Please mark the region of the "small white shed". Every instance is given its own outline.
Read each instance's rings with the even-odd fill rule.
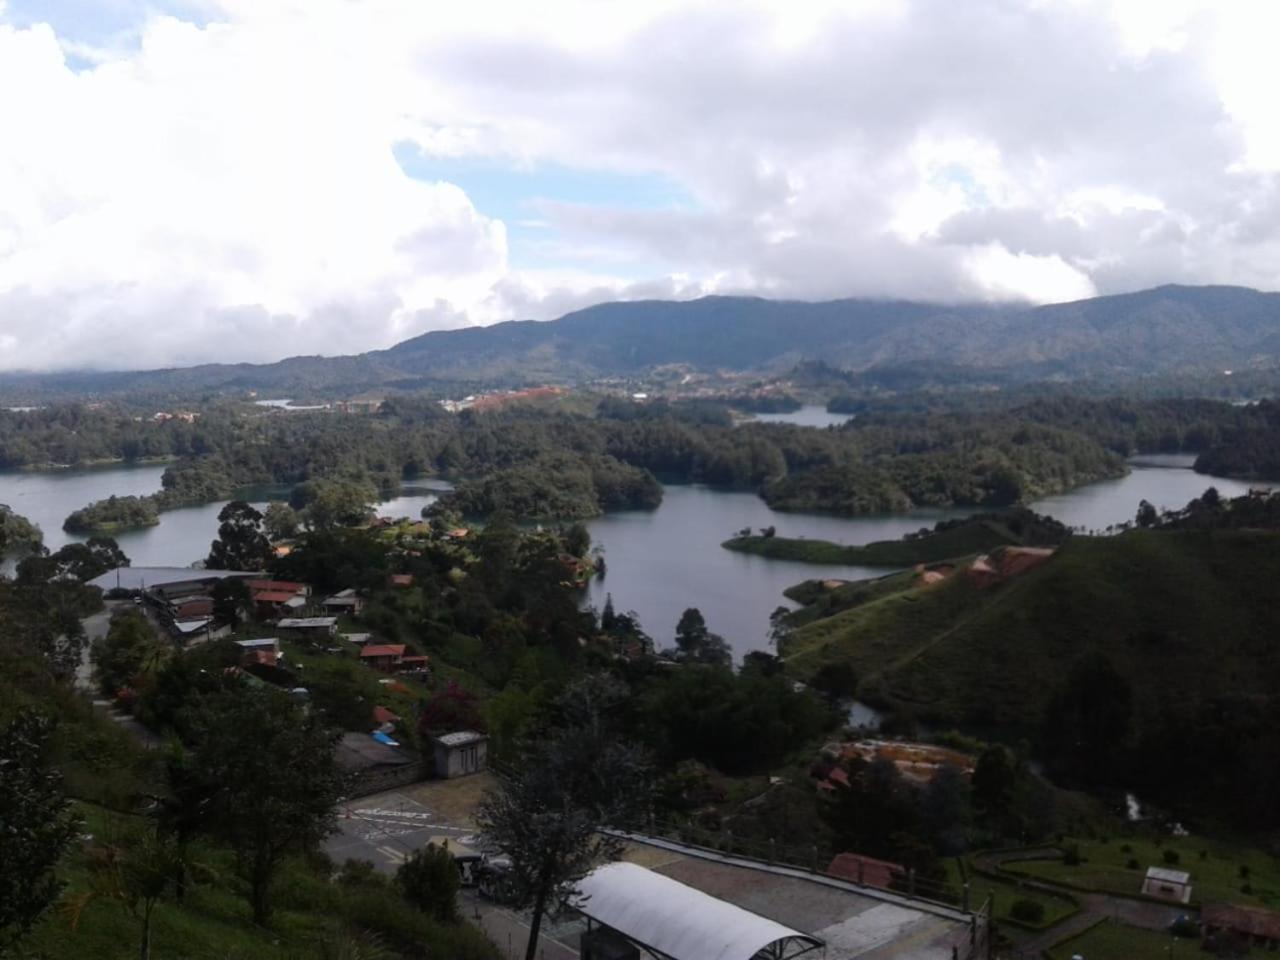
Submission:
[[[476,773],[486,769],[487,753],[487,736],[474,731],[458,731],[433,738],[434,750],[435,773],[438,778],[452,778]]]
[[[1190,873],[1152,866],[1147,871],[1142,887],[1142,894],[1187,904],[1190,900],[1192,889],[1190,881]]]

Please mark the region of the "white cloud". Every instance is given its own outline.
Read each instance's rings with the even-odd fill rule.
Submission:
[[[7,26],[0,2],[0,91],[0,150],[0,367],[134,366],[370,350],[434,327],[553,315],[600,299],[745,291],[809,298],[850,295],[1055,301],[1173,281],[1280,286],[1280,117],[1269,104],[1280,70],[1267,44],[1280,16],[1259,3],[1150,0],[821,2],[422,4],[401,0],[209,0],[159,16],[137,2],[137,25],[100,46],[44,25]],[[554,201],[532,205],[511,227],[538,223],[539,270],[510,265],[506,225],[453,184],[416,181],[397,165],[391,148],[408,140],[429,155],[665,177],[693,199],[677,208]]]

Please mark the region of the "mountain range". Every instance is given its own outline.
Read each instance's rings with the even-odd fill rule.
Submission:
[[[848,370],[943,364],[1020,379],[1105,378],[1196,373],[1280,366],[1280,294],[1238,287],[1167,285],[1143,291],[1038,307],[982,304],[940,305],[920,302],[859,299],[807,302],[719,296],[689,301],[607,302],[548,321],[511,321],[488,326],[426,333],[385,350],[340,357],[299,356],[269,364],[207,364],[189,368],[125,372],[8,373],[0,376],[0,390],[5,396],[106,395],[125,392],[168,393],[265,391],[280,395],[352,393],[372,389],[410,389],[441,384],[497,386],[641,376],[659,366],[678,364],[706,371],[781,373],[800,361],[817,359]]]

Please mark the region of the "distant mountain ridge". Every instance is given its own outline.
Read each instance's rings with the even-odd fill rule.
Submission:
[[[980,304],[941,305],[899,300],[851,299],[811,302],[716,296],[689,301],[635,301],[598,304],[551,321],[510,321],[488,326],[426,333],[385,350],[344,357],[296,357],[269,364],[208,364],[190,368],[116,373],[0,374],[0,391],[91,394],[251,390],[278,393],[416,387],[430,382],[511,383],[637,375],[666,364],[682,364],[704,370],[781,372],[800,360],[817,359],[852,370],[930,363],[1001,372],[1024,378],[1070,378],[1203,372],[1235,368],[1280,366],[1280,295],[1241,287],[1167,285],[1143,291],[1038,307]]]

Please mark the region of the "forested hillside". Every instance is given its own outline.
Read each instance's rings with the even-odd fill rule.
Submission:
[[[1274,601],[1267,584],[1280,575],[1280,534],[1274,530],[1134,531],[1111,538],[1072,537],[1044,564],[998,582],[962,570],[929,586],[909,576],[885,581],[833,615],[799,625],[783,647],[789,668],[808,676],[830,663],[849,664],[861,681],[860,694],[934,723],[958,723],[1040,741],[1043,755],[1066,778],[1077,782],[1147,787],[1151,795],[1274,826],[1280,805],[1280,739],[1275,733],[1280,715],[1280,655],[1274,643]],[[1097,721],[1084,732],[1071,727],[1083,716]],[[1082,706],[1092,695],[1108,702],[1106,706]]]
[[[0,376],[0,392],[7,396],[110,395],[131,392],[192,394],[255,390],[291,393],[387,386],[415,389],[425,384],[571,382],[603,376],[639,374],[665,364],[683,364],[704,370],[786,370],[801,359],[818,359],[848,370],[887,369],[918,380],[917,369],[977,370],[1024,379],[1063,376],[1073,378],[1216,372],[1226,369],[1275,368],[1280,360],[1280,295],[1236,287],[1163,286],[1146,291],[1032,308],[984,304],[944,305],[903,301],[845,300],[812,303],[741,297],[710,297],[687,302],[643,301],[600,304],[547,322],[513,321],[490,326],[431,332],[384,350],[348,357],[299,356],[273,364],[209,364],[188,369],[122,373],[84,372],[44,375],[12,373]]]

